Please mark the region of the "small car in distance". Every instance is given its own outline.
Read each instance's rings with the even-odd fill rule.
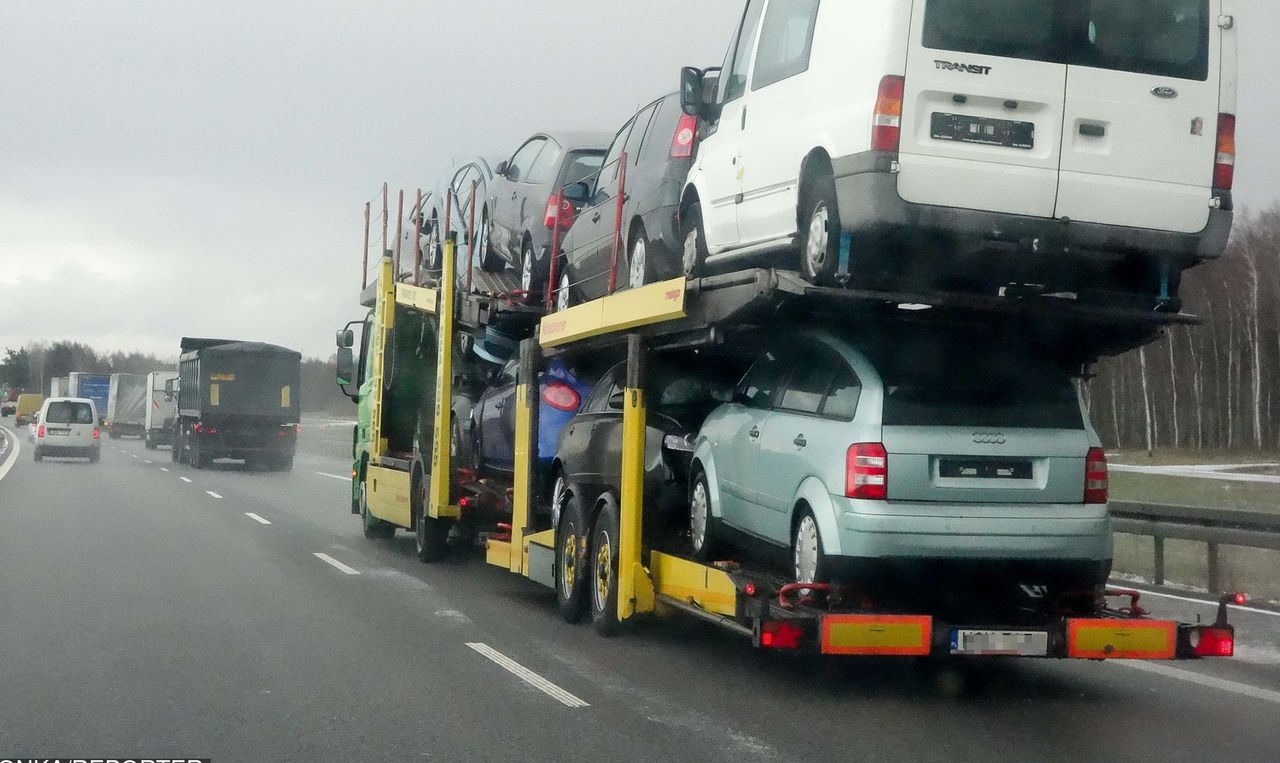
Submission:
[[[17,400],[5,400],[0,403],[0,417],[6,417],[14,415],[16,413],[17,405]]]
[[[578,182],[592,180],[600,169],[613,136],[605,133],[583,132],[538,133],[525,142],[509,159],[498,164],[481,217],[488,230],[487,249],[480,254],[482,266],[488,271],[500,271],[510,265],[520,272],[520,287],[528,293],[542,289],[549,272],[549,253],[555,214],[563,214],[559,190]]]
[[[37,416],[35,424],[35,446],[33,450],[33,461],[40,462],[46,457],[69,458],[86,458],[92,463],[98,463],[101,451],[100,436],[96,406],[92,400],[79,398],[50,398],[44,402]]]
[[[713,558],[720,542],[760,541],[789,555],[796,582],[855,581],[865,585],[917,583],[916,591],[942,587],[926,580],[939,569],[949,570],[940,580],[1008,578],[1058,594],[1088,592],[1108,579],[1112,556],[1106,461],[1099,438],[1088,422],[1070,374],[1030,352],[972,353],[961,332],[940,331],[926,338],[910,337],[855,339],[846,330],[817,329],[790,336],[762,354],[735,390],[733,401],[710,414],[698,435],[692,470],[690,501],[691,547],[698,558]]]
[[[15,412],[15,424],[19,426],[23,426],[34,421],[45,400],[44,395],[36,393],[25,394],[19,395]]]
[[[575,188],[566,189],[566,195],[586,202],[564,237],[562,264],[557,275],[556,299],[558,309],[607,295],[612,267],[620,159],[625,151],[627,159],[617,278],[617,288],[636,288],[685,273],[678,215],[683,186],[693,161],[698,129],[698,118],[683,113],[678,91],[646,105],[619,130],[604,160],[602,172]]]

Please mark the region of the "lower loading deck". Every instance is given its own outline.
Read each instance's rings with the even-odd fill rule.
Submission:
[[[1044,657],[1170,659],[1229,655],[1234,649],[1234,631],[1227,622],[1225,601],[1214,625],[1191,625],[1149,618],[1134,598],[1129,607],[1109,607],[1101,596],[1079,617],[1056,615],[1029,626],[943,623],[928,613],[840,607],[828,586],[790,584],[727,565],[702,564],[646,547],[644,541],[645,357],[653,351],[717,344],[731,331],[778,319],[839,318],[898,324],[959,322],[978,331],[1013,330],[1074,362],[1084,363],[1146,344],[1168,325],[1195,323],[1191,316],[1110,308],[1054,297],[897,294],[814,287],[792,273],[763,269],[693,280],[677,279],[620,293],[541,318],[535,338],[522,341],[515,397],[514,473],[509,534],[487,540],[487,562],[561,591],[560,582],[586,579],[586,606],[601,633],[615,633],[618,625],[639,616],[677,611],[725,626],[763,648],[812,650],[827,654],[856,655],[1012,654]],[[588,522],[607,531],[604,544],[588,536],[538,528],[532,504],[538,492],[533,464],[537,450],[538,370],[550,355],[595,352],[622,344],[627,348],[620,485],[603,497]],[[452,467],[448,448],[435,447],[432,454],[431,489],[421,514],[432,519],[458,516],[459,507],[451,505]],[[436,401],[448,399],[456,317],[468,315],[465,297],[457,310],[441,311]],[[448,243],[437,304],[453,305],[452,241]],[[447,442],[448,414],[437,404],[434,442]],[[437,295],[404,294],[425,308]]]

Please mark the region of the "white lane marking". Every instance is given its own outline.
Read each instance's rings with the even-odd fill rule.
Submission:
[[[588,703],[539,675],[530,670],[484,643],[466,643],[467,646],[505,669],[525,682],[568,707],[578,708],[589,707]]]
[[[1155,467],[1114,465],[1109,467],[1112,471],[1123,473],[1151,474],[1165,476],[1247,483],[1272,484],[1280,484],[1280,476],[1244,474],[1232,472],[1217,472],[1194,468],[1178,467]]]
[[[144,463],[149,465],[154,463],[153,461],[149,460],[145,460]]]
[[[1114,586],[1121,588],[1134,590],[1142,594],[1175,600],[1212,606],[1217,606],[1217,602],[1213,601],[1152,591],[1134,587],[1122,581],[1117,581]],[[1280,617],[1280,612],[1272,611],[1253,607],[1228,604],[1228,608],[1276,617]]]
[[[348,575],[360,575],[360,572],[326,554],[317,552],[313,555]]]
[[[223,496],[213,491],[205,491],[207,495],[208,495],[216,499],[222,499]]]
[[[161,471],[164,472],[169,472],[169,469],[164,467],[161,467]]]
[[[317,475],[346,482],[350,482],[352,478],[348,476],[337,475],[323,472],[315,472]]]
[[[6,476],[16,462],[19,454],[20,448],[19,440],[16,434],[11,430],[6,427],[0,427],[5,433],[5,438],[10,444],[10,452],[4,463],[0,465],[0,481]]]
[[[186,483],[190,483],[193,481],[192,480],[186,477],[179,477],[179,479]]]
[[[255,513],[249,512],[244,513],[246,516],[263,525],[271,525],[272,523],[264,518]]]
[[[1133,661],[1118,661],[1111,663],[1125,668],[1137,670],[1191,683],[1206,687],[1276,704],[1280,704],[1280,691],[1271,690],[1170,667],[1162,664]]]
[[[139,458],[138,455],[134,454],[131,454],[132,458],[137,459]]]

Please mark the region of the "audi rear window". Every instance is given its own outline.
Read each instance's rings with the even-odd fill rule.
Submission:
[[[930,49],[1042,61],[1195,80],[1208,79],[1210,14],[1209,0],[928,0],[925,13],[923,45]]]
[[[46,424],[81,424],[86,425],[94,423],[92,410],[91,406],[85,403],[69,402],[50,402],[45,419]]]

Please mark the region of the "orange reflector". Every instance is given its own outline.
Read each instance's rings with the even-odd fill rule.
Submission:
[[[931,652],[932,618],[927,616],[828,615],[822,618],[821,652],[825,654],[842,655],[927,655]]]
[[[1158,660],[1173,659],[1176,649],[1176,623],[1169,621],[1131,621],[1074,619],[1068,621],[1067,645],[1069,657],[1088,659],[1113,659]]]

